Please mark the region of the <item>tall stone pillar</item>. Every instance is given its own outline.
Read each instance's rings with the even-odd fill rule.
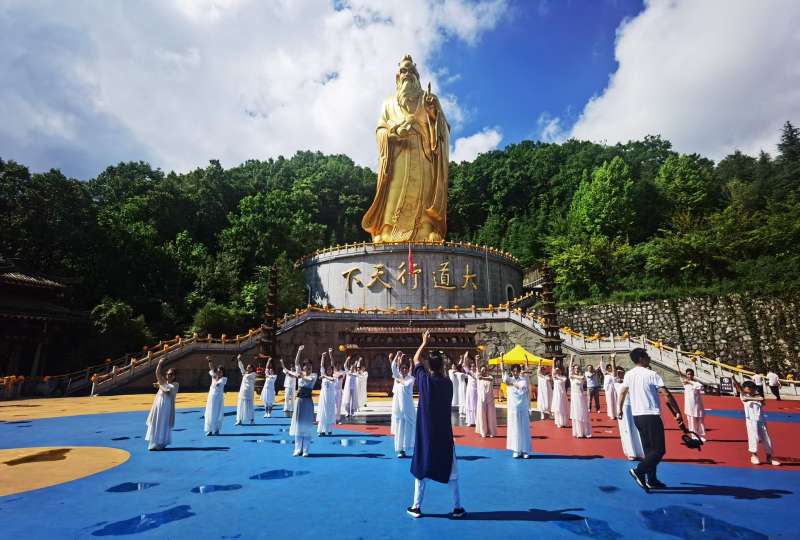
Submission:
[[[542,269],[542,316],[544,320],[543,326],[545,334],[544,342],[545,348],[545,355],[554,361],[555,366],[563,368],[563,363],[564,355],[561,348],[562,341],[560,337],[560,327],[558,323],[557,311],[553,293],[554,285],[553,273],[549,266],[545,264]]]

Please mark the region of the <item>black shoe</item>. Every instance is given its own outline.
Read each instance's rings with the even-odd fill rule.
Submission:
[[[667,485],[657,479],[651,479],[646,482],[647,487],[651,489],[662,489],[667,488]]]
[[[414,518],[418,518],[422,516],[420,508],[408,507],[407,510],[407,514]]]
[[[644,477],[638,472],[636,468],[631,468],[629,472],[639,486],[646,491],[649,491],[649,488],[645,481]]]
[[[458,507],[460,508],[454,508],[451,514],[451,517],[456,519],[461,518],[466,514],[466,512],[464,508]]]

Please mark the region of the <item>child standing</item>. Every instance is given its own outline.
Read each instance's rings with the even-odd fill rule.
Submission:
[[[764,447],[766,462],[774,466],[779,466],[781,463],[773,458],[772,454],[773,450],[771,441],[767,428],[766,420],[762,412],[764,402],[764,398],[757,393],[756,385],[751,381],[747,381],[740,385],[739,382],[734,379],[735,384],[744,408],[745,418],[748,440],[748,450],[751,454],[751,463],[757,465],[761,463],[758,456],[758,443],[760,442]]]
[[[684,390],[684,410],[687,420],[687,426],[689,430],[697,434],[704,443],[706,432],[704,424],[704,407],[702,393],[703,385],[694,379],[695,373],[691,368],[686,370],[685,375],[682,379]]]

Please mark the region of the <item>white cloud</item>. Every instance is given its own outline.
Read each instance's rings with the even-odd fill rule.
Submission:
[[[676,151],[696,152],[718,159],[737,149],[750,153],[774,150],[782,124],[787,120],[798,122],[800,109],[800,2],[773,0],[755,2],[748,0],[649,0],[642,14],[622,24],[618,30],[615,54],[619,66],[603,93],[589,101],[571,132],[574,137],[611,143],[624,142],[651,134],[661,134],[672,142]]]
[[[233,166],[251,158],[262,159],[309,149],[348,154],[359,164],[374,166],[377,158],[373,134],[381,101],[393,92],[396,62],[406,53],[412,54],[426,85],[430,79],[436,92],[441,78],[429,67],[430,60],[449,36],[475,45],[483,32],[495,25],[506,9],[506,0],[408,0],[404,2],[356,0],[331,2],[316,0],[286,0],[267,2],[252,0],[174,0],[170,2],[75,2],[10,0],[0,5],[0,156],[30,165],[35,171],[60,166],[66,173],[85,178],[118,161],[143,159],[165,169],[184,171],[219,158],[224,166]],[[466,115],[455,96],[438,90],[450,122],[457,129]]]
[[[474,160],[480,154],[496,149],[502,138],[502,132],[497,128],[490,128],[486,127],[482,131],[466,137],[462,137],[455,140],[454,147],[450,154],[451,161],[457,162]]]
[[[560,117],[555,117],[547,113],[542,113],[537,120],[538,139],[544,142],[553,143],[559,143],[564,141],[566,137],[566,131],[562,125]]]

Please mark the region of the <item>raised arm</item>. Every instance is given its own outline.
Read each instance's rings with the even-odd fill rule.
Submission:
[[[616,353],[611,353],[610,358],[611,363],[612,367],[612,374],[615,378],[617,369],[616,364]]]
[[[295,359],[294,366],[295,371],[299,373],[301,371],[300,366],[300,359],[302,352],[304,349],[304,345],[302,344],[298,346],[298,348]]]
[[[344,364],[344,368],[345,372],[348,372],[350,368],[350,366],[351,356],[348,355],[345,360]]]
[[[394,357],[389,356],[390,360],[390,367],[393,379],[400,379],[399,364],[401,358],[402,352],[398,350]]]
[[[241,354],[237,354],[237,358],[236,356],[238,366],[242,375],[246,375],[246,371],[243,363],[241,358]]]
[[[216,379],[217,377],[216,372],[209,356],[207,355],[205,358],[208,364],[209,371],[211,374],[212,379]]]
[[[162,370],[162,366],[164,359],[163,355],[159,360],[155,369],[155,374],[158,385],[166,385],[167,382],[163,375]]]
[[[430,330],[425,330],[421,337],[422,341],[413,358],[414,366],[416,366],[422,363],[427,371],[430,371],[430,367],[426,359],[424,359],[422,353],[424,349],[427,345],[430,334]]]

